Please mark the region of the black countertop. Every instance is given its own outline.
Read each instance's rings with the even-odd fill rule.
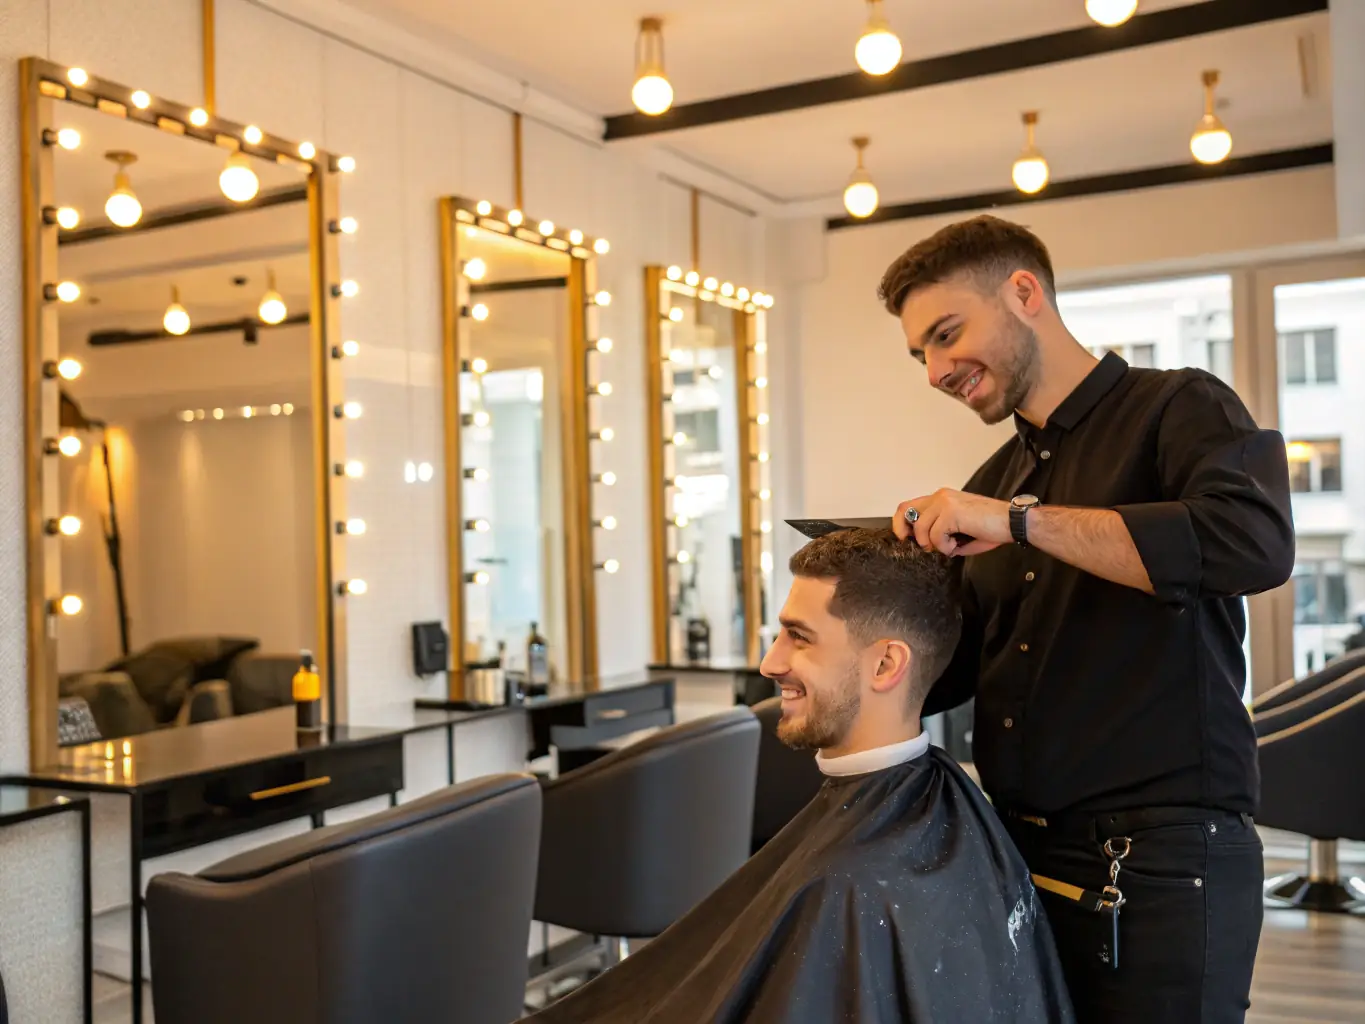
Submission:
[[[0,827],[11,825],[72,809],[89,801],[84,797],[38,786],[32,786],[21,783],[5,782],[0,785]]]
[[[732,657],[720,657],[701,661],[692,662],[686,661],[648,665],[650,672],[683,672],[729,674],[760,674],[759,666],[750,664],[746,658]]]

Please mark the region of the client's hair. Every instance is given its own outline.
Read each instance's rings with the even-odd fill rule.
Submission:
[[[921,702],[953,657],[961,632],[960,585],[960,560],[924,550],[911,540],[902,541],[889,529],[843,529],[813,540],[790,558],[789,569],[797,577],[835,580],[835,590],[829,604],[830,614],[844,621],[851,637],[863,646],[885,636],[902,640],[910,646],[913,656],[910,692],[912,701]]]

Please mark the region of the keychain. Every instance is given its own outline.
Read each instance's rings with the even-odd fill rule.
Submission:
[[[1126,900],[1117,884],[1120,868],[1120,862],[1128,856],[1131,851],[1131,839],[1127,837],[1114,837],[1106,840],[1103,846],[1103,853],[1110,858],[1109,884],[1104,887],[1102,909],[1110,917],[1111,933],[1108,949],[1101,953],[1101,959],[1108,963],[1111,968],[1117,970],[1119,962],[1119,912]]]

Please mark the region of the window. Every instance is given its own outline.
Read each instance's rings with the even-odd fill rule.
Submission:
[[[1292,577],[1295,604],[1294,621],[1296,625],[1328,625],[1349,623],[1347,581],[1343,564],[1338,561],[1317,561],[1296,565]]]
[[[1284,368],[1286,384],[1328,384],[1337,382],[1336,337],[1336,327],[1328,327],[1311,330],[1287,332],[1280,335],[1282,350],[1282,364]]]
[[[1090,349],[1098,358],[1110,353],[1116,354],[1125,360],[1130,366],[1145,368],[1155,368],[1157,364],[1157,346],[1153,343],[1148,342],[1122,345],[1113,345],[1103,346]]]
[[[1287,442],[1286,453],[1288,458],[1291,489],[1294,493],[1327,492],[1342,492],[1341,444],[1339,439],[1306,441],[1300,440]]]

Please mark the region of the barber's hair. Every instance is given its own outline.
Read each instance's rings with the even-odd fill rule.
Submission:
[[[882,638],[900,639],[912,650],[911,700],[919,704],[951,661],[961,633],[960,560],[922,549],[912,540],[900,540],[888,529],[842,529],[811,541],[790,558],[789,569],[797,577],[835,581],[835,591],[829,602],[829,613],[845,622],[850,638],[864,646]]]
[[[899,317],[907,300],[914,292],[961,275],[970,276],[980,290],[994,292],[1014,271],[1027,270],[1037,277],[1049,299],[1056,304],[1055,276],[1050,256],[1044,243],[1026,227],[991,215],[982,215],[949,225],[911,247],[888,267],[879,285],[878,297],[892,315]]]

